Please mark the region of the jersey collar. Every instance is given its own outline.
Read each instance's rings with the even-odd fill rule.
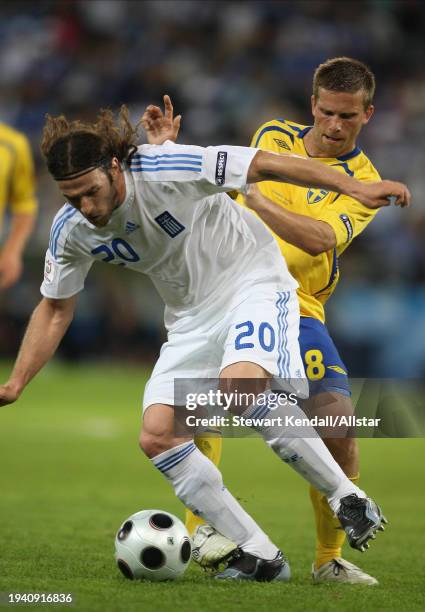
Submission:
[[[336,158],[339,161],[344,162],[349,160],[355,157],[361,153],[361,150],[357,145],[352,151]],[[303,139],[307,133],[311,130],[313,126],[308,126],[298,132],[297,137]],[[308,154],[306,150],[307,156]],[[304,147],[305,149],[305,144]],[[319,158],[314,158],[317,159]]]

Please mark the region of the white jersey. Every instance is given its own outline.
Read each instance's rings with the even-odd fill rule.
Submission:
[[[248,168],[257,150],[252,148],[225,146],[203,148],[195,146],[177,145],[168,141],[163,145],[140,145],[125,172],[126,200],[114,211],[106,227],[96,228],[68,203],[63,206],[53,221],[46,258],[44,279],[40,291],[47,298],[67,298],[82,290],[86,276],[93,262],[102,261],[146,274],[151,278],[166,305],[165,324],[169,329],[179,320],[211,306],[217,307],[236,294],[241,294],[254,284],[273,281],[281,291],[295,288],[297,284],[290,275],[276,242],[261,221],[236,203],[224,192],[243,188],[246,184]]]

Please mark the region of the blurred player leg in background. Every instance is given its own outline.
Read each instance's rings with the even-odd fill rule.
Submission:
[[[310,389],[310,396],[303,406],[309,416],[343,415],[348,417],[354,414],[349,386],[347,369],[340,356],[324,324],[316,319],[308,317],[300,317],[300,348]],[[346,563],[342,558],[342,547],[346,538],[344,531],[339,529],[339,522],[332,511],[325,496],[311,485],[310,496],[315,516],[316,530],[316,557],[313,566],[313,579],[318,582],[332,580],[373,585],[377,583],[376,579],[351,564],[346,567]],[[332,432],[321,432],[325,443],[329,450],[348,478],[355,484],[359,484],[359,454],[358,443],[349,430],[346,437],[332,437]]]
[[[199,449],[215,466],[219,466],[221,460],[222,448],[222,441],[221,432],[218,430],[209,429],[203,434],[195,437],[194,442]],[[192,535],[197,527],[205,524],[205,522],[200,516],[195,516],[191,510],[186,509],[186,514],[185,521],[186,527],[190,535]]]

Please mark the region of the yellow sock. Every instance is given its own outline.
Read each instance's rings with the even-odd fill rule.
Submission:
[[[317,569],[334,558],[343,556],[341,550],[345,539],[345,532],[341,530],[339,521],[333,514],[326,499],[325,495],[310,486],[310,496],[314,511],[316,526],[316,554],[315,565]],[[357,486],[359,479],[359,474],[349,479]]]
[[[195,436],[195,445],[200,449],[203,454],[213,462],[215,466],[218,466],[220,462],[222,449],[222,441],[221,432],[208,432],[201,436]],[[196,527],[205,523],[203,519],[195,515],[188,509],[186,509],[185,525],[190,535],[195,531]]]

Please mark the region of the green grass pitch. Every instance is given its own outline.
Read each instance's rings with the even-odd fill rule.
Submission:
[[[196,611],[348,610],[368,612],[378,610],[425,610],[424,567],[425,529],[424,474],[425,440],[362,440],[362,484],[383,506],[391,523],[384,535],[380,534],[366,555],[347,549],[345,556],[379,578],[379,587],[312,585],[309,575],[314,545],[313,517],[305,483],[256,439],[225,440],[222,468],[226,484],[290,559],[294,580],[289,584],[217,584],[193,563],[183,578],[176,582],[156,584],[130,582],[124,579],[115,566],[113,556],[113,536],[122,520],[137,510],[154,507],[164,509],[183,517],[183,508],[162,476],[158,474],[138,449],[141,397],[147,372],[127,367],[80,366],[75,367],[52,364],[35,379],[17,404],[0,409],[0,592],[72,592],[75,598],[73,609],[92,611],[175,610]],[[9,373],[4,363],[0,370],[2,381]]]

